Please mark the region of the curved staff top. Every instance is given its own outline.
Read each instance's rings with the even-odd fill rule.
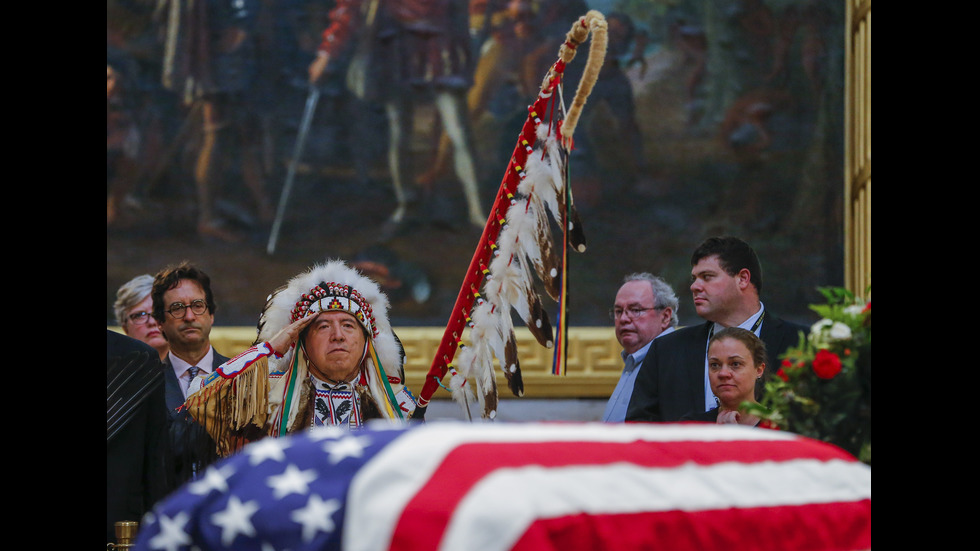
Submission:
[[[573,148],[573,134],[582,110],[597,79],[605,57],[607,44],[607,24],[601,12],[592,10],[575,22],[559,50],[559,58],[548,71],[522,128],[482,235],[465,275],[449,320],[418,399],[419,407],[425,407],[449,371],[457,381],[450,383],[452,397],[466,406],[466,381],[475,381],[485,417],[494,418],[496,406],[496,385],[494,381],[491,354],[497,357],[514,394],[520,396],[523,390],[510,321],[510,307],[518,312],[541,345],[548,347],[555,346],[555,374],[564,373],[564,312],[566,280],[567,249],[584,252],[585,242],[565,171],[568,151]],[[593,37],[585,69],[574,98],[566,113],[561,101],[563,70],[589,35]],[[550,322],[529,279],[533,270],[559,304],[559,339],[555,344]],[[547,211],[559,223],[564,237],[560,256],[552,246]],[[471,330],[472,346],[463,348],[460,342],[467,327]],[[454,364],[457,348],[468,354]]]

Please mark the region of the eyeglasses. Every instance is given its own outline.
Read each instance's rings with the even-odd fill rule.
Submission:
[[[151,317],[150,313],[143,311],[133,313],[128,316],[128,320],[131,324],[138,325],[142,325],[148,322]]]
[[[177,319],[184,318],[186,309],[190,308],[195,315],[203,315],[208,309],[207,303],[203,299],[198,299],[193,301],[188,305],[178,302],[171,304],[167,311],[171,316]]]
[[[625,313],[630,320],[634,320],[643,316],[648,310],[658,310],[662,309],[661,307],[643,308],[632,307],[627,309],[617,308],[613,308],[609,310],[609,316],[613,321],[617,320]]]

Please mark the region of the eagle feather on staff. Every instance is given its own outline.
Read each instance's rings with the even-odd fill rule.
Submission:
[[[516,313],[540,345],[551,349],[555,344],[555,331],[534,280],[540,281],[546,293],[564,309],[567,265],[563,253],[565,248],[584,253],[585,238],[566,177],[568,152],[573,146],[572,133],[604,59],[606,47],[606,22],[601,13],[593,10],[575,22],[559,52],[559,59],[544,78],[536,104],[529,107],[529,116],[518,142],[487,225],[457,302],[464,306],[453,316],[462,315],[470,344],[460,344],[456,361],[451,361],[453,350],[461,335],[452,329],[452,318],[430,374],[440,380],[449,369],[454,373],[449,385],[453,398],[466,409],[471,398],[464,387],[471,381],[485,420],[496,417],[498,398],[493,362],[495,357],[514,396],[524,396],[524,390],[512,313]],[[554,106],[560,98],[561,77],[565,66],[575,55],[576,48],[592,33],[592,42],[586,68],[571,106],[566,114],[563,105]],[[544,123],[535,108],[553,101],[554,120]],[[553,223],[564,233],[561,243],[555,243]],[[421,403],[427,403],[429,397],[423,388]],[[481,257],[481,250],[490,251]]]

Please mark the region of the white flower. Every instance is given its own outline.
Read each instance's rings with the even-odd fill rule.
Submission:
[[[843,323],[824,318],[812,325],[809,337],[811,344],[818,349],[823,348],[828,348],[831,343],[835,342],[848,340],[852,338],[852,333],[849,327]]]
[[[833,324],[832,320],[824,318],[817,322],[812,325],[811,330],[811,334],[816,333],[820,333]]]
[[[826,348],[828,341],[825,331],[834,323],[831,320],[824,318],[813,324],[809,334],[809,339],[812,345],[817,348]]]
[[[864,310],[865,306],[860,304],[853,304],[855,305],[848,306],[844,308],[844,313],[849,316],[857,317],[861,315]]]
[[[851,329],[845,324],[841,322],[834,322],[829,331],[829,338],[834,341],[842,341],[851,339],[852,335]]]

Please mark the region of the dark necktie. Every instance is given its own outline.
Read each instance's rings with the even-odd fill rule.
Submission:
[[[196,366],[192,366],[187,369],[187,373],[189,374],[188,381],[188,386],[194,379],[199,374],[200,368]]]

